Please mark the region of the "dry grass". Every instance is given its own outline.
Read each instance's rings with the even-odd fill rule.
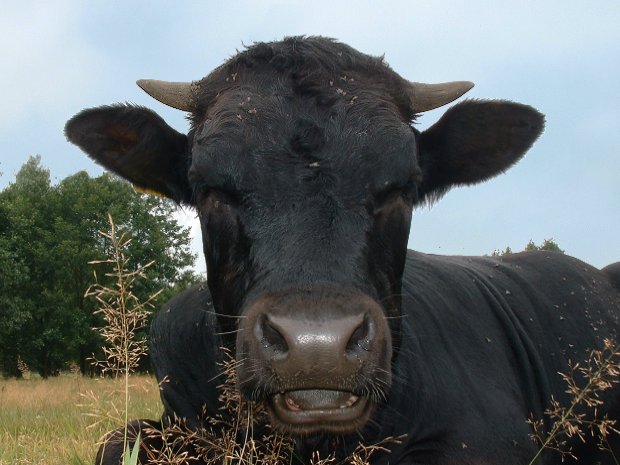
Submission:
[[[107,432],[120,425],[110,414],[105,418],[91,416],[99,412],[113,413],[124,401],[124,381],[109,379],[91,379],[73,375],[65,375],[45,380],[33,377],[29,380],[0,380],[0,465],[80,465],[93,463],[99,439]],[[162,409],[156,379],[146,376],[131,376],[130,381],[130,409],[129,414],[131,418],[160,418]],[[97,419],[101,420],[95,426],[91,426]]]
[[[569,363],[570,372],[566,374],[560,373],[567,385],[567,392],[572,398],[571,405],[562,406],[555,398],[551,398],[551,407],[545,412],[553,422],[550,432],[546,433],[544,420],[531,418],[528,422],[533,430],[532,437],[541,447],[528,465],[533,465],[544,450],[548,449],[557,451],[562,461],[567,457],[576,458],[567,440],[576,437],[585,443],[587,438],[597,440],[599,448],[610,453],[615,463],[620,463],[609,446],[608,436],[619,433],[616,420],[600,414],[600,408],[604,405],[601,396],[603,392],[613,388],[620,383],[620,346],[611,340],[605,340],[603,350],[592,350],[588,360],[581,363]]]
[[[268,428],[258,436],[254,435],[255,427],[267,420],[266,414],[259,404],[242,400],[236,387],[236,375],[234,358],[230,352],[225,350],[226,359],[222,366],[226,376],[225,382],[219,386],[222,412],[205,412],[206,427],[196,430],[186,428],[183,421],[179,421],[162,431],[147,431],[147,439],[161,440],[164,446],[147,450],[151,463],[181,465],[193,460],[199,460],[209,465],[277,465],[289,463],[293,445],[293,439]]]
[[[149,463],[165,465],[183,465],[194,460],[210,465],[279,465],[291,463],[294,446],[294,439],[271,428],[268,422],[268,416],[260,404],[243,400],[236,388],[236,365],[233,355],[223,348],[226,356],[223,367],[227,379],[219,387],[220,393],[221,412],[213,412],[205,417],[207,426],[197,430],[188,430],[181,420],[162,431],[155,430],[147,431],[147,443],[153,439],[158,448],[147,448]],[[372,456],[379,452],[390,453],[390,445],[401,443],[405,436],[397,437],[388,437],[378,443],[365,445],[360,443],[350,455],[340,462],[332,455],[323,458],[316,451],[310,461],[310,465],[369,465]]]
[[[131,242],[125,232],[118,231],[112,217],[108,215],[110,230],[106,232],[98,231],[111,246],[108,259],[92,261],[88,264],[107,264],[109,269],[104,276],[113,280],[113,284],[105,285],[100,283],[96,273],[94,273],[95,283],[88,288],[85,294],[86,298],[95,298],[99,309],[94,313],[102,315],[106,324],[96,329],[101,335],[105,343],[102,348],[105,356],[103,360],[92,359],[92,364],[101,369],[103,373],[110,373],[117,377],[126,377],[138,367],[141,358],[146,354],[148,345],[146,340],[137,336],[137,331],[145,327],[149,316],[154,310],[154,302],[161,290],[144,300],[132,293],[135,283],[146,278],[145,270],[154,264],[153,260],[132,270],[129,269],[129,258],[125,253]]]

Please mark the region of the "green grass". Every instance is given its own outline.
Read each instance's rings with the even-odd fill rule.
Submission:
[[[74,375],[63,375],[45,380],[36,378],[28,380],[0,380],[0,465],[75,465],[92,464],[98,447],[97,443],[104,434],[122,425],[124,398],[124,379],[92,379]],[[131,419],[142,418],[159,419],[162,409],[155,379],[147,376],[131,376],[129,415]]]

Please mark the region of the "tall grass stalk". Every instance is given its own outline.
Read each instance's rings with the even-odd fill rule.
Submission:
[[[106,324],[96,329],[106,342],[103,348],[105,359],[99,360],[93,357],[92,363],[101,369],[103,373],[110,373],[116,378],[124,377],[124,425],[123,448],[126,450],[128,433],[127,428],[130,397],[130,375],[138,366],[140,359],[147,352],[147,341],[137,336],[138,331],[146,326],[148,317],[154,308],[153,303],[161,291],[150,296],[145,300],[141,300],[133,292],[136,282],[146,278],[145,272],[154,262],[137,266],[134,270],[129,270],[129,258],[125,253],[132,240],[123,232],[119,232],[110,214],[108,217],[110,228],[108,232],[99,232],[110,244],[109,259],[88,262],[93,265],[106,264],[111,268],[105,274],[105,278],[111,278],[112,284],[100,283],[96,271],[94,275],[95,283],[88,288],[85,295],[96,300],[99,307],[95,313],[101,314]],[[125,464],[129,464],[131,458],[137,461],[137,453],[126,453],[123,460]],[[133,448],[139,448],[138,440]]]

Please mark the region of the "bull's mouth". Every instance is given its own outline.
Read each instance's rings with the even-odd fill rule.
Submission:
[[[342,434],[355,431],[365,423],[370,415],[372,407],[371,403],[367,397],[357,395],[349,391],[345,391],[318,389],[307,389],[305,390],[293,390],[277,393],[269,398],[268,406],[276,427],[297,434],[311,434],[321,432],[325,432]]]

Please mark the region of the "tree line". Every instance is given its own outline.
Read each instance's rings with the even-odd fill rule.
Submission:
[[[155,264],[147,269],[147,278],[139,282],[133,292],[145,300],[159,290],[163,289],[156,303],[162,303],[181,289],[200,279],[192,270],[196,258],[190,251],[190,231],[177,223],[172,214],[178,207],[168,200],[136,193],[128,183],[110,174],[92,177],[82,170],[53,185],[49,170],[41,165],[39,156],[29,159],[21,168],[11,183],[0,192],[0,372],[5,376],[19,375],[18,363],[45,377],[56,374],[70,366],[78,366],[84,374],[91,372],[90,357],[101,355],[102,339],[93,328],[103,324],[93,299],[85,298],[85,291],[94,281],[93,273],[97,272],[99,282],[106,279],[105,264],[89,264],[89,262],[109,258],[111,243],[99,232],[109,230],[108,215],[132,240],[128,247],[129,268],[136,268],[153,260]]]
[[[540,245],[536,245],[533,240],[530,240],[523,250],[524,252],[539,251],[548,251],[552,252],[565,253],[553,238],[544,239]],[[503,250],[497,250],[493,251],[492,256],[502,256],[509,255],[514,253],[509,245]]]

